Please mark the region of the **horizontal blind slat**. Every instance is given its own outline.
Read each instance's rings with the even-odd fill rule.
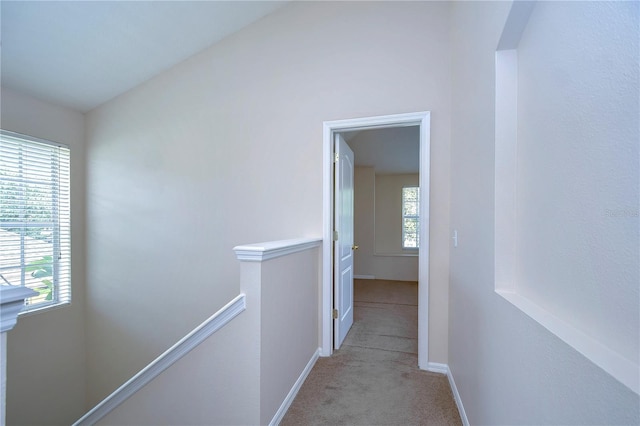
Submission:
[[[40,294],[26,301],[27,310],[36,310],[60,303],[67,303],[71,301],[70,230],[70,150],[65,145],[0,130],[0,273],[8,281],[36,289]]]

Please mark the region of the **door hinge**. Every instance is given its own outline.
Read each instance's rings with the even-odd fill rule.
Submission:
[[[334,153],[334,161],[336,164],[339,160],[339,155],[336,151],[336,153]]]
[[[338,319],[338,311],[337,309],[333,309],[332,314],[333,319]]]
[[[333,234],[333,239],[334,241],[338,241],[338,231],[335,231],[334,229]]]

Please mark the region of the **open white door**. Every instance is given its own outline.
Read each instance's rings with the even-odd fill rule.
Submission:
[[[428,360],[429,346],[429,227],[430,154],[430,111],[401,114],[328,121],[323,122],[323,216],[323,263],[321,356],[331,356],[337,341],[341,341],[337,334],[346,335],[346,330],[338,332],[338,321],[332,319],[332,310],[336,306],[337,293],[336,279],[337,273],[335,252],[339,250],[340,244],[332,244],[334,232],[337,228],[335,207],[337,180],[334,172],[336,145],[335,136],[338,132],[408,126],[420,126],[420,182],[421,194],[420,215],[420,228],[418,314],[418,367],[424,370],[441,371],[438,365],[432,368]],[[349,247],[346,241],[342,247]]]
[[[353,323],[353,282],[354,218],[354,156],[353,152],[339,133],[335,135],[335,150],[336,158],[334,182],[335,182],[334,197],[335,215],[334,220],[335,230],[337,234],[334,239],[334,346],[337,350],[344,340]]]

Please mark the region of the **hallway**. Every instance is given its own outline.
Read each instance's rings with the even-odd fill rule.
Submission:
[[[330,357],[319,359],[281,422],[283,426],[306,425],[461,425],[459,415],[446,376],[419,370],[417,366],[417,299],[418,287],[416,282],[376,280],[354,280],[354,323],[341,348]]]

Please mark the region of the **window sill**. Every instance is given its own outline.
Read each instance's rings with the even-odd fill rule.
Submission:
[[[55,310],[66,307],[71,305],[71,302],[61,302],[59,303],[51,304],[26,311],[22,311],[17,315],[20,317],[25,317],[37,314],[39,314]]]
[[[612,350],[604,345],[545,309],[541,306],[514,291],[508,291],[496,289],[496,293],[505,299],[562,340],[636,393],[640,393],[638,378],[640,374],[640,369],[638,365]]]

